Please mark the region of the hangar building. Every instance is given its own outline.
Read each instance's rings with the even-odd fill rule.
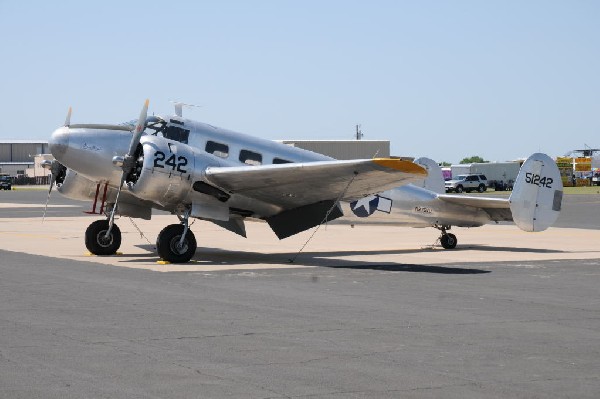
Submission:
[[[0,173],[12,176],[21,176],[25,175],[28,168],[33,168],[35,155],[49,153],[48,141],[34,140],[2,140],[0,143]]]
[[[380,158],[388,158],[390,155],[390,140],[281,140],[282,143],[307,150],[323,154],[339,160]]]

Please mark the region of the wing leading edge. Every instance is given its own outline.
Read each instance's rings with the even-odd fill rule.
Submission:
[[[293,209],[321,201],[338,199],[343,194],[342,200],[350,200],[380,192],[421,179],[427,175],[426,170],[417,164],[401,160],[384,158],[379,159],[331,161],[256,166],[252,167],[211,167],[206,170],[206,179],[211,183],[229,193],[233,193],[256,199],[279,207],[283,210]]]

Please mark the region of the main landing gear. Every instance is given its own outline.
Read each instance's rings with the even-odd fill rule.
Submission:
[[[167,226],[159,233],[156,244],[158,254],[162,259],[171,263],[184,263],[189,261],[195,254],[197,247],[195,236],[189,228],[188,220],[190,211],[186,211],[183,216],[178,216],[181,222],[180,224],[172,224]],[[85,244],[87,248],[92,254],[99,255],[115,255],[121,244],[121,233],[119,228],[114,222],[111,229],[109,226],[109,220],[97,220],[90,224],[87,229],[85,235]]]
[[[121,244],[121,234],[120,230],[116,224],[113,224],[112,228],[108,234],[109,228],[109,220],[97,220],[90,224],[86,230],[85,235],[85,244],[87,248],[92,254],[99,255],[115,255]]]
[[[173,263],[184,263],[189,261],[195,253],[197,248],[197,243],[194,234],[189,228],[188,222],[189,214],[189,209],[183,216],[179,216],[181,224],[172,224],[167,226],[159,233],[156,244],[158,255],[164,260]]]
[[[436,226],[438,225],[434,226],[442,232],[442,233],[439,239],[441,244],[444,249],[453,249],[456,247],[457,243],[457,239],[455,235],[447,232],[451,227],[452,226]]]

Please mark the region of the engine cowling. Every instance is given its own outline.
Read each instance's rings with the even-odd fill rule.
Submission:
[[[194,166],[194,157],[190,146],[177,142],[172,142],[163,138],[154,136],[144,136],[141,140],[136,154],[137,160],[132,172],[125,178],[132,193],[138,197],[154,202],[162,206],[167,206],[180,203],[190,190],[193,182]]]
[[[206,158],[205,154],[198,154],[189,145],[156,136],[143,136],[136,154],[137,160],[132,172],[126,177],[126,181],[132,193],[139,198],[151,201],[161,206],[166,207],[174,206],[181,203],[191,191],[193,183],[200,178],[207,166],[218,166],[217,161],[211,162]]]

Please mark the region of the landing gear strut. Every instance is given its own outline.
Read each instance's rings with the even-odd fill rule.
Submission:
[[[164,260],[173,263],[184,263],[189,261],[195,254],[197,247],[197,243],[194,234],[189,228],[188,222],[189,216],[189,209],[180,218],[182,224],[173,224],[166,226],[159,234],[156,243],[158,255]]]
[[[444,249],[453,249],[456,247],[457,243],[457,239],[455,235],[447,232],[451,227],[452,226],[434,226],[438,229],[442,232],[442,233],[439,239],[441,244]]]

